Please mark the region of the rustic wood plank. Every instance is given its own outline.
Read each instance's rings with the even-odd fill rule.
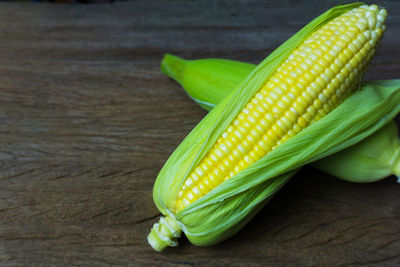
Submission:
[[[156,175],[172,151],[206,113],[189,100],[176,83],[160,74],[159,64],[163,54],[167,52],[189,58],[210,57],[223,57],[256,63],[310,20],[332,5],[332,1],[234,1],[136,1],[109,5],[64,5],[0,3],[0,10],[0,190],[0,265],[104,265],[259,265],[263,264],[278,265],[292,264],[307,265],[395,265],[400,263],[400,203],[398,199],[400,188],[393,178],[374,184],[362,185],[343,182],[306,167],[236,236],[227,241],[213,247],[195,247],[183,238],[179,248],[169,249],[164,253],[156,253],[147,245],[146,236],[159,214],[152,201],[152,188]],[[371,79],[400,78],[400,3],[385,1],[390,14],[386,36],[367,77]]]

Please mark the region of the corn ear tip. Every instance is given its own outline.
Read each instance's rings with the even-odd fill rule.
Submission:
[[[161,70],[164,74],[178,82],[180,82],[183,76],[182,73],[185,66],[186,60],[168,53],[166,53],[163,58],[161,62]]]

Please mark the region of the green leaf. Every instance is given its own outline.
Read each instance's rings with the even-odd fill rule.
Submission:
[[[179,83],[185,90],[189,97],[193,99],[197,104],[208,111],[212,109],[236,87],[255,68],[255,65],[231,60],[217,59],[209,59],[187,60],[166,53],[161,63],[161,68],[164,73]]]
[[[398,135],[396,124],[392,121],[384,127],[367,138],[353,146],[330,156],[315,162],[312,166],[350,182],[365,183],[374,182],[380,180],[393,174],[400,175],[400,141]]]

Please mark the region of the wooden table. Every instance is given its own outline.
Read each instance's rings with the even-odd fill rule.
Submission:
[[[156,175],[174,149],[206,113],[189,99],[177,84],[162,74],[159,67],[162,56],[167,52],[188,58],[221,57],[257,63],[306,23],[333,5],[332,1],[298,1],[265,3],[257,1],[210,1],[193,3],[188,1],[136,1],[129,3],[119,3],[98,5],[26,4],[0,3],[0,266],[63,265],[67,266],[148,265],[271,265],[400,265],[400,187],[393,177],[377,183],[361,185],[341,181],[310,168],[305,168],[237,235],[223,243],[210,247],[194,247],[184,237],[180,241],[180,247],[168,249],[163,253],[155,253],[147,243],[146,237],[153,223],[158,220],[159,214],[152,201],[152,188]],[[391,16],[385,38],[367,77],[371,79],[400,78],[400,3],[384,1]]]

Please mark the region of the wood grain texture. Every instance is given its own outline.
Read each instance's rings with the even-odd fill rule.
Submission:
[[[394,266],[400,264],[400,187],[393,177],[378,183],[362,185],[339,181],[321,172],[306,167],[236,236],[218,245],[210,247],[194,247],[184,237],[180,241],[180,247],[168,249],[163,253],[156,253],[147,245],[146,236],[159,214],[152,201],[152,187],[157,174],[172,151],[206,113],[193,103],[174,82],[161,74],[159,66],[163,54],[167,52],[188,58],[221,57],[256,63],[310,20],[333,5],[335,1],[252,1],[205,1],[201,2],[177,1],[138,1],[105,5],[69,5],[0,3],[0,266],[56,265],[60,266],[157,265],[163,266],[186,265],[327,265],[365,265]],[[390,15],[387,32],[379,52],[368,74],[367,79],[400,78],[400,3],[384,1]]]

